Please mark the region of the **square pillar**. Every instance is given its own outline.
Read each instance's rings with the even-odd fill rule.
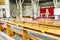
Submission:
[[[9,0],[5,0],[5,6],[6,14],[6,18],[9,18],[10,16],[10,11],[9,4]]]

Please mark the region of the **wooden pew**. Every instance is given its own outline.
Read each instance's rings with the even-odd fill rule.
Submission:
[[[42,24],[36,21],[34,22],[34,21],[30,21],[30,22],[27,21],[22,21],[23,23],[22,24],[19,22],[16,21],[16,22],[12,22],[11,24],[14,24],[14,25],[20,25],[20,26],[24,26],[24,28],[30,28],[30,29],[38,30],[38,31],[46,31],[46,32],[49,32],[50,31],[50,33],[52,33],[52,30],[48,30],[49,28],[45,28],[43,27],[41,28],[41,25],[43,26],[45,26],[45,25]],[[35,25],[32,25],[32,24],[38,24],[38,26]],[[56,34],[59,34],[59,30],[57,30],[58,32]],[[49,27],[50,25],[47,24],[46,26],[48,25]],[[31,24],[30,26],[29,24]],[[55,34],[54,32],[53,33]],[[28,23],[30,23],[28,24]],[[55,26],[53,25],[53,26]],[[25,23],[26,23],[26,24]],[[28,24],[28,25],[27,24]],[[40,26],[39,25],[40,25]]]
[[[5,31],[2,25],[4,24],[2,23],[0,23],[0,31]]]
[[[11,37],[10,37],[4,33],[0,31],[0,37],[2,37],[2,40],[16,40],[14,39]]]
[[[10,26],[7,22],[6,27],[6,31],[9,37],[10,36],[14,36],[14,34],[10,27]]]
[[[22,31],[23,40],[27,40],[28,38],[26,38],[27,34],[25,36],[26,31],[22,28],[23,32]],[[39,39],[35,37],[30,35],[29,38],[29,39],[35,40]],[[16,32],[18,31],[13,29],[13,31],[18,33],[19,34],[21,32]],[[15,24],[15,20],[14,23],[13,21],[14,25],[16,25],[18,24]],[[8,31],[8,30],[7,29],[7,31]]]

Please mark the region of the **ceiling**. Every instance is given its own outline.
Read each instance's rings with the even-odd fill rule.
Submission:
[[[39,0],[39,3],[49,2],[50,1],[54,1],[52,0]],[[24,3],[31,3],[31,0],[24,0]],[[10,2],[15,3],[16,3],[16,0],[10,0]],[[18,0],[18,1],[19,1],[20,0]]]
[[[53,0],[39,0],[40,3],[52,1]],[[23,2],[28,2],[28,3],[32,1],[30,0],[26,0]]]

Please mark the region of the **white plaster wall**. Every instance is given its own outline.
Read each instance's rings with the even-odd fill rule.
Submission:
[[[35,11],[33,11],[31,6],[24,6],[23,10],[24,8],[23,15],[24,16],[28,16],[33,17],[34,15],[33,16],[34,12]],[[37,14],[37,17],[40,17],[40,8],[39,6],[36,16]]]
[[[0,17],[3,17],[3,14],[1,10],[0,11]]]
[[[5,0],[5,6],[6,14],[6,18],[10,17],[10,9],[9,0]]]
[[[17,11],[16,4],[14,4],[10,2],[10,12],[12,17],[16,17],[16,16],[18,12]]]
[[[31,6],[24,6],[23,16],[28,16],[32,17],[33,15],[32,14],[32,10]]]
[[[5,8],[5,5],[0,5],[0,8]]]
[[[33,11],[31,5],[28,3],[26,3],[23,7],[22,17],[23,16],[28,16],[33,17]],[[10,6],[11,14],[14,14],[11,16],[16,17],[14,16],[19,15],[16,7],[16,4],[10,3]],[[41,16],[40,15],[40,7],[38,8],[37,17]],[[27,4],[27,5],[26,6],[26,4]]]
[[[0,5],[0,17],[3,17],[3,13],[2,9],[5,8],[5,5]]]

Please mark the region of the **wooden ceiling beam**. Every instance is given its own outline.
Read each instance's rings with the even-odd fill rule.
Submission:
[[[0,5],[4,5],[5,4],[5,0],[0,0]]]

